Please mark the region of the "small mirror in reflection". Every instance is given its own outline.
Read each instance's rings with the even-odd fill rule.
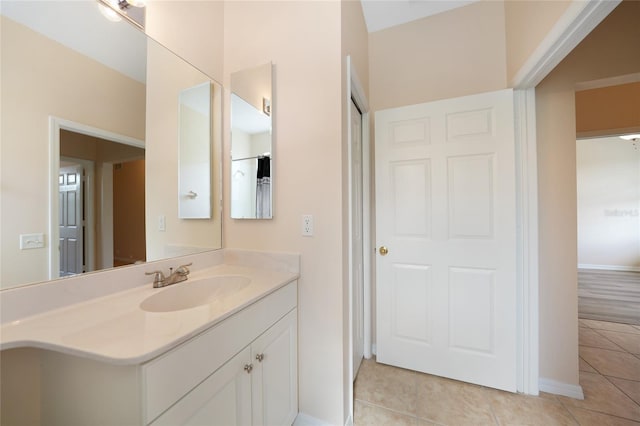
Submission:
[[[272,199],[272,110],[271,63],[256,68],[234,73],[231,78],[231,217],[235,219],[269,219],[273,218]]]

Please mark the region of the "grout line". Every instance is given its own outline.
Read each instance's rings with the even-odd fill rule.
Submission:
[[[494,422],[497,426],[501,426],[502,425],[498,417],[495,412],[493,405],[490,400],[485,393],[485,391],[487,388],[483,386],[483,391],[482,393],[483,397],[489,408],[489,410],[494,420]]]
[[[630,395],[621,388],[614,383],[610,378],[617,378],[619,377],[602,375],[605,379],[626,396],[630,399],[629,400],[637,406],[640,407],[640,403],[636,402]],[[618,379],[636,382],[637,381],[621,378]],[[640,419],[638,420],[635,421],[640,421]]]
[[[639,421],[634,419],[618,416],[620,415],[613,414],[606,412],[582,406],[578,406],[570,404],[567,404],[571,407],[578,410],[582,410],[591,412],[607,416],[634,422],[638,422]],[[575,417],[571,411],[563,401],[560,401],[563,407],[571,416],[576,422],[579,426],[581,424]]]
[[[593,370],[597,372],[597,374],[600,374],[596,368],[594,367],[583,358],[584,357],[579,356],[579,360],[581,360],[591,367]],[[579,369],[579,373],[589,373],[593,374],[593,372],[587,371],[580,371]]]
[[[378,408],[408,417],[416,419],[420,420],[417,414],[413,414],[406,412],[398,410],[384,406],[368,401],[359,399],[354,400],[369,406],[372,407]],[[427,420],[429,419],[424,419]]]
[[[575,422],[578,425],[580,425],[580,423],[578,420],[571,411],[572,410],[569,410],[563,401],[558,398],[558,401],[563,409],[564,409]]]
[[[593,331],[601,337],[608,341],[616,347],[620,349],[618,352],[626,352],[626,350],[616,343],[608,338],[604,335],[599,332],[602,331],[610,331],[608,330],[603,330],[593,329]],[[616,351],[615,349],[611,349],[611,350]],[[608,349],[606,348],[600,348],[603,349]]]

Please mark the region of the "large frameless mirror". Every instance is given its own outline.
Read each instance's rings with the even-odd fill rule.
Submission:
[[[233,73],[231,79],[231,217],[235,219],[269,219],[273,218],[272,177],[273,152],[272,127],[273,110],[272,87],[272,64],[268,63],[257,67]]]
[[[2,98],[0,148],[2,153],[0,207],[1,278],[0,287],[4,289],[53,278],[221,248],[221,85],[150,38],[128,21],[110,22],[103,16],[96,1],[3,1],[0,9]],[[211,187],[211,218],[200,220],[184,220],[178,216],[179,172],[179,98],[184,89],[200,86],[210,87],[212,126],[210,153],[200,155],[212,165],[207,179],[193,183]]]

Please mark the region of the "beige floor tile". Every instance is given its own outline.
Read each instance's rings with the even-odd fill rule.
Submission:
[[[585,328],[580,327],[579,330],[579,345],[584,346],[601,348],[613,350],[622,351],[623,349],[611,341],[602,334],[608,332],[604,330],[599,330],[597,331],[593,329]]]
[[[585,372],[596,373],[598,372],[585,361],[581,358],[579,358],[579,370],[580,372],[584,371]]]
[[[568,409],[581,426],[638,426],[640,423],[618,417],[578,408],[569,406]]]
[[[640,328],[636,328],[635,326],[628,324],[601,321],[595,320],[583,319],[579,321],[581,321],[587,326],[594,329],[634,333],[640,333]]]
[[[597,332],[601,334],[606,338],[625,350],[631,353],[636,354],[640,354],[640,334],[602,330]]]
[[[359,401],[355,401],[354,408],[354,426],[361,426],[414,426],[418,425],[418,421],[416,417],[413,417]]]
[[[539,396],[540,398],[549,399],[557,402],[558,400],[556,395],[554,394],[543,392],[539,392]]]
[[[526,396],[488,389],[486,390],[492,410],[500,425],[538,425],[542,426],[553,425],[578,425],[566,408],[558,400],[545,397]]]
[[[640,404],[640,382],[611,377],[608,377],[609,382],[610,381],[620,389],[628,396],[632,399],[637,403]]]
[[[601,374],[621,378],[640,381],[640,359],[631,354],[624,352],[620,352],[597,348],[585,347],[581,346],[579,351],[581,357]]]
[[[620,417],[631,420],[640,421],[640,407],[638,405],[604,377],[598,374],[582,372],[580,375],[580,384],[584,390],[585,399],[581,400],[560,396],[558,398],[567,408],[574,407],[591,410]]]
[[[407,414],[416,415],[416,403],[417,399],[416,384],[418,373],[382,364],[370,360],[365,362],[361,365],[355,385],[354,391],[355,399],[373,404],[400,412],[409,413]]]
[[[484,393],[486,390],[479,386],[428,375],[419,375],[417,384],[418,392],[418,402],[417,413],[419,418],[442,424],[451,425],[495,425],[496,423],[488,402]]]

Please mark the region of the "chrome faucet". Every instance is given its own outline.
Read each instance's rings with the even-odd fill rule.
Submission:
[[[180,266],[174,270],[170,268],[169,276],[165,276],[162,271],[158,271],[146,272],[145,275],[154,275],[153,286],[155,288],[159,288],[167,286],[187,280],[189,272],[191,271],[187,268],[193,264],[191,263]]]

